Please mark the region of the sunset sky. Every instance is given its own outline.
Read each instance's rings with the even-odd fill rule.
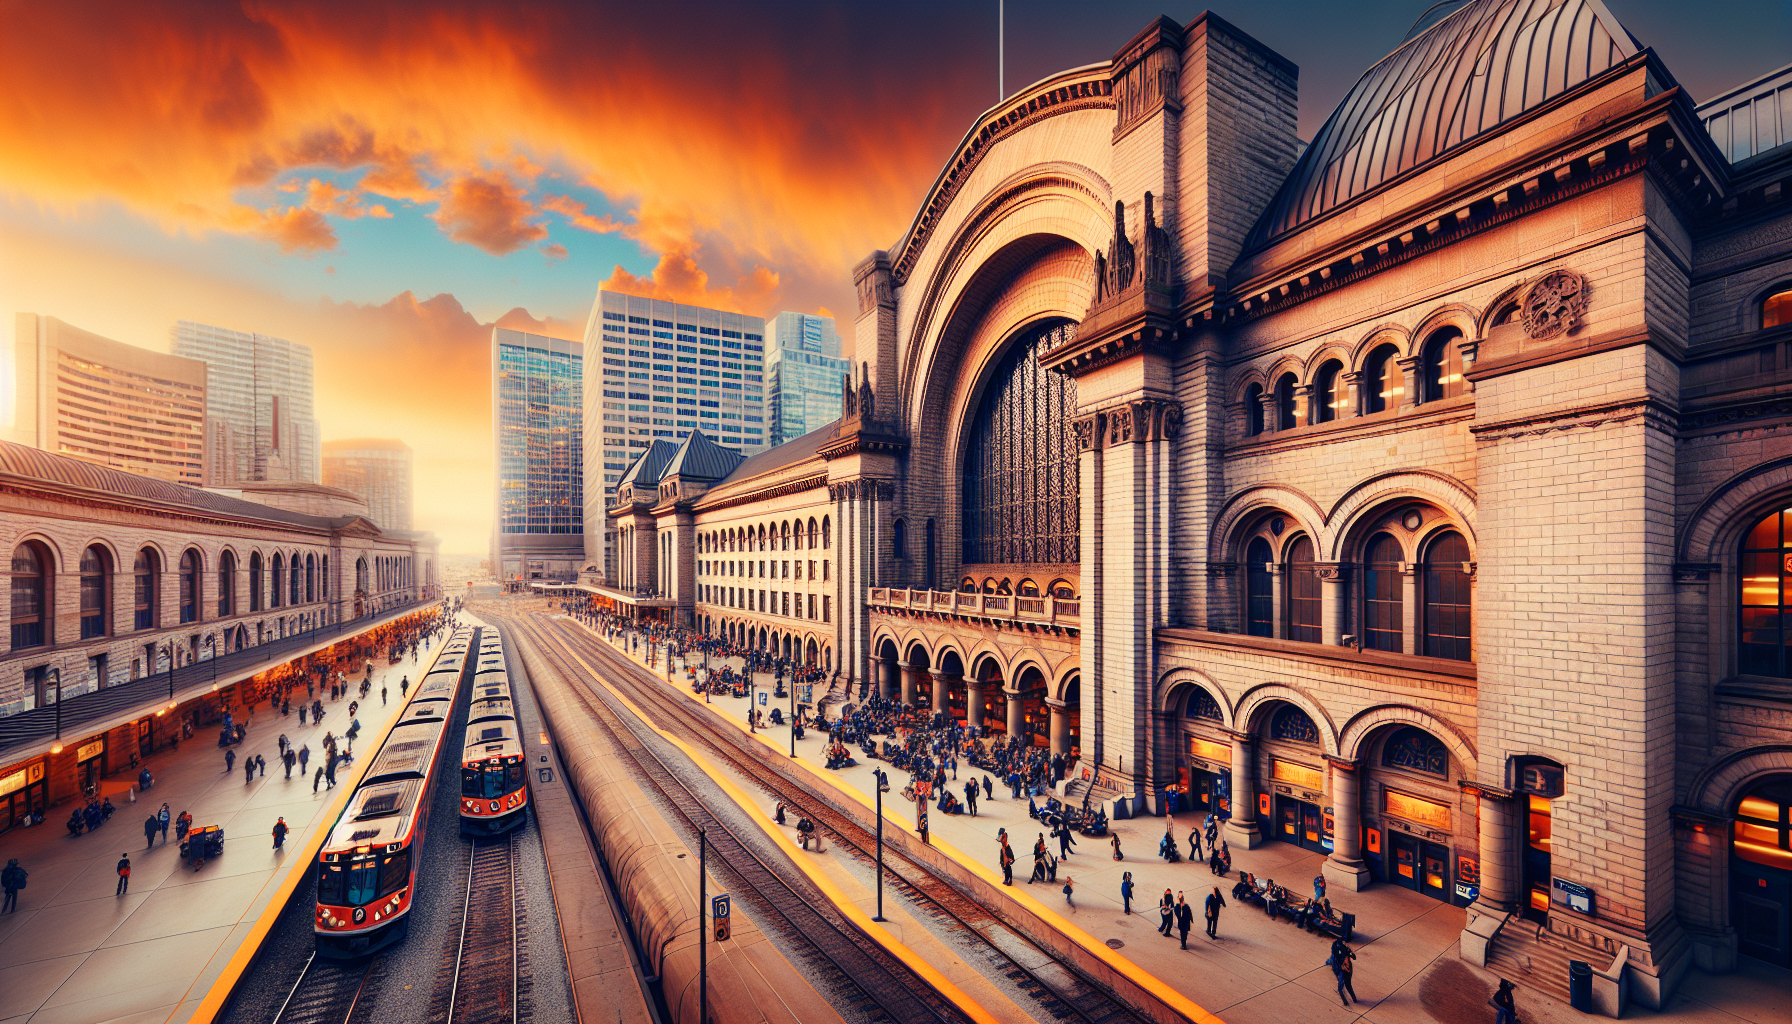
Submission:
[[[0,0],[0,330],[9,344],[14,312],[39,312],[132,344],[166,350],[170,325],[183,318],[286,337],[314,347],[323,437],[398,436],[417,449],[417,525],[442,535],[445,552],[485,552],[492,494],[488,344],[492,323],[577,338],[599,284],[764,316],[783,309],[848,314],[851,264],[897,240],[951,149],[996,94],[996,3],[385,3],[93,3]],[[1310,137],[1357,75],[1394,47],[1426,3],[1224,2],[1212,9],[1300,65],[1301,137]],[[1693,5],[1665,0],[1607,0],[1613,12],[1699,100],[1792,60],[1792,3],[1762,0]],[[1054,71],[1105,59],[1157,13],[1190,20],[1200,4],[1008,2],[1007,83],[1011,92]]]

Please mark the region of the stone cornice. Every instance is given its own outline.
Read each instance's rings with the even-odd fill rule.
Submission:
[[[817,454],[825,460],[831,460],[859,453],[897,453],[907,449],[909,441],[892,433],[859,431],[854,431],[818,447]]]
[[[221,526],[246,526],[285,533],[314,535],[323,537],[356,535],[349,530],[224,515],[208,515],[190,509],[161,505],[146,499],[125,496],[109,497],[99,493],[64,487],[45,481],[24,478],[0,479],[0,493],[51,501],[73,507],[118,511],[172,521]],[[397,543],[402,541],[377,532],[374,536]]]
[[[826,485],[827,477],[825,473],[818,473],[796,479],[771,483],[744,491],[722,495],[713,500],[699,499],[693,507],[694,512],[701,513],[733,507],[757,501],[786,496]]]
[[[1590,429],[1642,419],[1671,434],[1677,430],[1677,418],[1673,410],[1654,398],[1625,400],[1572,409],[1552,411],[1471,426],[1470,431],[1480,444],[1582,429]]]

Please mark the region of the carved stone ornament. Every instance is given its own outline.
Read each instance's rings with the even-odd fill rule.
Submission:
[[[1588,285],[1582,276],[1563,269],[1557,269],[1549,272],[1529,288],[1524,297],[1521,308],[1521,319],[1527,337],[1536,340],[1547,340],[1563,334],[1576,324],[1587,309]]]
[[[1099,417],[1094,415],[1074,419],[1071,424],[1075,434],[1079,451],[1088,451],[1096,447],[1100,428]]]
[[[1321,581],[1342,581],[1348,576],[1348,567],[1341,564],[1315,564],[1312,568],[1315,577]]]
[[[1109,430],[1108,442],[1110,446],[1125,443],[1131,440],[1133,432],[1133,419],[1132,410],[1128,407],[1120,407],[1107,414]]]
[[[1183,414],[1179,405],[1169,404],[1162,410],[1160,430],[1162,438],[1169,440],[1174,440],[1179,436],[1182,426]]]

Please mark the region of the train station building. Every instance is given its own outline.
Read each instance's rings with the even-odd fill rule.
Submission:
[[[1365,74],[1311,141],[1296,138],[1298,68],[1216,16],[1151,23],[1109,61],[1047,77],[983,113],[952,154],[901,239],[858,265],[853,368],[837,423],[738,464],[671,472],[690,444],[644,454],[608,514],[624,526],[623,578],[591,581],[664,617],[763,647],[815,633],[839,677],[1079,756],[1074,786],[1133,814],[1160,811],[1167,786],[1227,816],[1231,843],[1290,842],[1322,853],[1333,886],[1399,885],[1468,908],[1462,954],[1481,963],[1519,950],[1537,929],[1593,966],[1605,996],[1660,1007],[1688,969],[1727,972],[1745,955],[1792,967],[1792,442],[1792,68],[1700,106],[1598,0],[1481,0],[1444,9]],[[817,589],[822,615],[788,620],[782,594]],[[822,579],[783,580],[814,551]]]

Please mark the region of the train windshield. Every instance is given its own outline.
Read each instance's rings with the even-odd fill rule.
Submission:
[[[379,896],[383,897],[407,887],[410,881],[410,848],[406,848],[386,855],[382,862]]]
[[[506,779],[507,772],[503,765],[487,765],[483,771],[484,789],[483,796],[487,799],[494,799],[502,796],[507,792]]]
[[[370,857],[362,857],[345,864],[341,862],[319,864],[317,899],[318,904],[336,906],[362,906],[376,899],[379,876],[378,860]]]

